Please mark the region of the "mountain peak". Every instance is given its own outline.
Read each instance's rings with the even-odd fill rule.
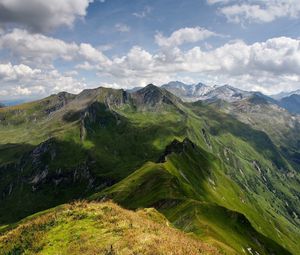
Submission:
[[[152,84],[150,84],[145,87],[131,94],[132,99],[134,100],[136,105],[140,107],[153,107],[158,106],[164,104],[168,104],[170,105],[174,103],[175,97],[167,91]]]
[[[143,88],[140,90],[150,90],[148,89],[155,90],[159,90],[161,89],[157,86],[151,83],[147,85]]]

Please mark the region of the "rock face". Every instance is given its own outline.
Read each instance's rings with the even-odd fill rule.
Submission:
[[[51,185],[57,186],[59,183],[63,184],[72,183],[80,180],[87,179],[90,183],[94,181],[91,173],[89,170],[89,165],[87,161],[81,165],[76,166],[72,169],[64,169],[63,166],[55,167],[55,161],[59,159],[61,151],[60,145],[55,139],[51,138],[35,147],[35,148],[28,153],[23,156],[18,164],[4,166],[0,168],[3,175],[5,175],[5,172],[10,169],[10,171],[15,171],[18,176],[19,177],[14,180],[19,183],[9,183],[10,186],[18,187],[25,185],[32,185],[32,190],[34,191],[44,186]]]
[[[174,153],[178,154],[186,152],[189,148],[195,149],[195,145],[187,138],[186,138],[181,142],[176,139],[171,142],[166,148],[163,154],[159,159],[158,162],[161,163],[162,163],[166,161],[166,157],[171,154]]]
[[[53,95],[41,101],[41,103],[45,108],[44,112],[49,115],[50,114],[62,108],[66,105],[73,100],[74,100],[75,96],[76,95],[65,92],[60,92],[60,93]]]
[[[72,161],[69,160],[72,152],[65,152],[68,150],[74,150],[77,144],[70,144],[62,143],[52,138],[35,147],[23,155],[18,162],[4,165],[0,165],[0,181],[1,185],[0,192],[0,204],[4,207],[11,201],[22,206],[15,209],[13,214],[6,216],[6,220],[9,220],[11,215],[13,220],[21,218],[38,210],[49,208],[49,206],[53,206],[75,198],[81,198],[96,191],[100,187],[105,187],[113,184],[114,181],[108,178],[100,177],[95,176],[95,162],[87,155],[82,154],[83,158],[77,159],[75,155]],[[3,216],[0,216],[1,221]]]

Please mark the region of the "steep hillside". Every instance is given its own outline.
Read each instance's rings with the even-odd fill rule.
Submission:
[[[257,251],[265,255],[271,250],[298,254],[300,249],[298,242],[299,238],[300,192],[298,168],[291,155],[292,143],[297,153],[296,137],[289,143],[288,138],[296,134],[294,126],[286,124],[289,119],[279,118],[279,124],[266,124],[266,129],[261,128],[269,106],[250,97],[233,103],[225,102],[222,109],[218,108],[219,100],[210,105],[199,102],[195,103],[185,103],[169,92],[150,84],[145,88],[130,93],[123,90],[100,88],[84,91],[77,95],[62,93],[37,101],[17,106],[0,109],[0,192],[1,196],[0,225],[11,224],[31,214],[74,199],[91,197],[97,199],[109,196],[128,208],[155,207],[176,226],[189,232],[193,232],[201,238],[219,246],[229,254]],[[254,115],[256,108],[262,115],[258,126],[244,120],[242,116]],[[233,109],[243,102],[240,113],[241,119],[234,115]],[[280,128],[280,132],[276,131],[276,125]]]
[[[213,244],[223,243],[223,249],[226,254],[239,254],[243,252],[265,254],[290,254],[285,249],[255,230],[247,218],[248,217],[256,224],[260,226],[260,231],[268,228],[269,234],[276,234],[276,224],[278,228],[281,223],[267,221],[265,217],[266,213],[260,204],[255,201],[249,193],[240,189],[224,172],[225,166],[213,155],[199,148],[187,138],[182,142],[175,140],[167,147],[165,152],[157,163],[149,162],[121,182],[98,194],[93,195],[90,199],[112,199],[131,209],[152,206],[161,211],[176,226],[188,232],[193,232],[201,238]],[[289,234],[282,229],[284,236]],[[247,214],[246,218],[242,213]]]
[[[218,249],[204,243],[173,228],[163,215],[159,214],[155,209],[142,209],[135,212],[125,210],[110,202],[98,203],[77,202],[71,204],[63,205],[58,207],[27,218],[12,228],[4,232],[0,236],[0,254],[75,254],[104,254],[108,255],[117,254],[179,254],[221,254]]]
[[[223,112],[232,116],[242,122],[245,123],[255,129],[265,132],[281,152],[297,170],[300,166],[299,150],[300,138],[300,117],[292,115],[286,110],[280,107],[279,105],[268,98],[263,97],[258,94],[247,99],[231,103],[226,102],[226,103],[215,102],[210,104],[210,105]]]

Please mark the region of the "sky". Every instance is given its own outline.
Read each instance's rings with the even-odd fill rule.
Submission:
[[[102,86],[125,89],[150,84],[161,85],[170,81],[177,80],[188,84],[205,83],[209,85],[219,85],[228,84],[244,90],[260,91],[268,95],[300,89],[300,0],[294,0],[120,0],[0,0],[0,100],[27,99],[41,98],[62,91],[77,93],[84,89]]]

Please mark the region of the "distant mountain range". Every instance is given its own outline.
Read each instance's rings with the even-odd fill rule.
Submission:
[[[194,102],[199,100],[207,102],[214,102],[220,100],[231,103],[234,102],[239,101],[253,97],[263,99],[267,102],[277,105],[287,110],[293,114],[300,114],[300,89],[293,92],[285,93],[281,93],[277,95],[271,96],[264,95],[260,92],[247,91],[239,89],[229,85],[215,86],[210,86],[200,83],[194,85],[190,85],[177,81],[173,81],[161,86],[163,88],[167,90],[175,95],[179,97],[184,101],[189,102]]]
[[[167,84],[160,86],[169,91],[179,97],[185,101],[189,101],[189,102],[201,100],[207,100],[211,101],[220,100],[231,102],[237,101],[249,97],[258,92],[250,92],[238,89],[229,85],[217,86],[210,86],[200,83],[193,85],[188,85],[178,81],[174,81]]]
[[[273,98],[277,100],[281,100],[280,99],[288,97],[292,95],[300,95],[300,89],[297,90],[289,92],[282,92],[278,94],[272,95],[272,99]]]
[[[300,94],[293,94],[286,97],[281,98],[280,101],[279,100],[281,106],[286,109],[291,113],[298,114],[300,114]]]
[[[8,106],[12,106],[21,104],[26,102],[28,100],[19,99],[16,99],[12,100],[0,100],[0,108],[3,107]]]

